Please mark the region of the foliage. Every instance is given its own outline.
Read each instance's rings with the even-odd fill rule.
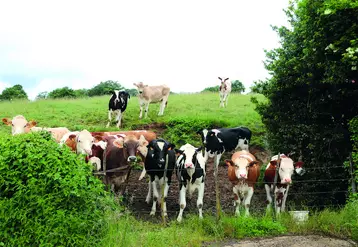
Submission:
[[[48,92],[46,91],[42,92],[41,92],[36,96],[36,100],[47,99],[48,97]]]
[[[219,92],[219,86],[216,86],[212,87],[208,87],[201,91],[204,92],[215,92],[215,93]]]
[[[297,224],[297,221],[288,214],[284,214],[280,217],[279,222],[285,226],[292,233],[307,234],[311,234],[315,233],[333,236],[341,238],[349,238],[358,242],[358,200],[352,201],[339,210],[334,210],[327,208],[320,212],[315,212],[311,210],[309,217],[307,222]]]
[[[79,157],[73,153],[66,147],[61,147],[52,139],[50,134],[43,132],[38,132],[13,136],[0,136],[0,246],[92,246],[97,243],[107,230],[103,215],[108,211],[116,208],[113,201],[104,190],[103,183],[92,175],[92,167],[84,162],[83,157]]]
[[[266,52],[265,68],[273,75],[271,79],[260,82],[256,82],[253,88],[257,93],[263,93],[267,98],[269,102],[260,102],[253,97],[252,101],[256,104],[256,109],[261,116],[263,122],[267,129],[267,138],[272,151],[284,153],[297,152],[293,157],[296,161],[301,155],[306,167],[310,168],[305,176],[297,178],[298,182],[302,180],[319,179],[323,180],[334,179],[338,182],[319,182],[313,185],[303,183],[299,188],[300,192],[309,191],[327,191],[324,196],[312,198],[306,195],[300,197],[306,205],[319,207],[323,208],[327,204],[343,204],[346,199],[347,182],[348,174],[342,165],[352,148],[348,128],[348,123],[358,112],[357,72],[352,68],[351,60],[346,60],[344,55],[357,37],[358,29],[358,6],[345,1],[301,0],[296,6],[292,2],[286,13],[292,28],[280,27],[272,28],[280,35],[282,47]],[[298,192],[293,187],[293,193]],[[329,6],[330,11],[326,11]]]
[[[130,94],[130,96],[137,96],[138,94],[138,90],[133,88],[131,89],[126,89],[126,92]]]
[[[88,95],[88,91],[90,90],[86,89],[76,89],[78,90],[74,90],[74,92],[76,96],[76,98],[87,97]]]
[[[53,99],[60,98],[75,98],[76,96],[75,91],[72,89],[68,87],[62,87],[64,88],[59,88],[52,91],[48,94],[48,98],[55,98]]]
[[[28,97],[22,86],[22,85],[17,84],[12,87],[5,88],[0,95],[0,100],[6,100],[23,99],[28,99]]]
[[[120,90],[124,89],[122,85],[117,82],[117,81],[108,80],[104,82],[101,82],[97,85],[90,89],[89,88],[88,94],[91,98],[93,96],[110,95],[113,90]]]
[[[357,116],[351,120],[350,123],[350,132],[352,133],[351,138],[353,142],[353,146],[352,159],[354,165],[355,179],[356,184],[358,187],[358,116]],[[358,192],[351,196],[357,200],[358,200]]]
[[[241,93],[245,91],[245,88],[242,82],[238,80],[234,80],[233,82],[232,80],[232,92]]]

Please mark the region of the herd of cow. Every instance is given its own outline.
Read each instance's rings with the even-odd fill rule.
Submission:
[[[228,166],[228,178],[232,182],[237,215],[239,215],[239,207],[242,202],[246,210],[245,215],[249,215],[249,208],[255,185],[259,177],[261,165],[254,155],[248,151],[252,131],[245,127],[210,129],[204,129],[197,132],[201,137],[204,149],[195,147],[188,143],[176,149],[174,144],[158,137],[154,131],[140,130],[108,132],[71,131],[64,127],[52,128],[46,128],[36,127],[36,121],[27,121],[25,117],[20,114],[11,119],[7,118],[1,119],[5,124],[11,126],[13,135],[37,131],[49,131],[58,144],[67,146],[74,152],[78,154],[85,154],[87,162],[93,164],[95,172],[102,172],[103,182],[109,185],[114,192],[122,193],[132,167],[132,163],[137,161],[138,154],[144,162],[144,167],[139,179],[143,178],[147,173],[149,177],[148,190],[146,201],[149,205],[152,196],[153,202],[150,214],[155,215],[157,203],[161,198],[158,187],[164,190],[163,214],[167,216],[165,198],[167,197],[173,172],[176,173],[179,184],[179,200],[180,210],[177,220],[181,221],[184,208],[186,207],[186,190],[191,195],[194,191],[198,190],[197,206],[199,211],[199,217],[202,218],[202,213],[206,171],[206,164],[209,158],[214,158],[215,177],[217,174],[217,168],[224,152],[236,151],[230,159],[224,161]],[[284,211],[289,186],[292,181],[291,175],[295,172],[301,175],[303,162],[299,161],[294,164],[293,160],[285,155],[281,155],[277,182],[274,196],[277,203],[276,212]],[[271,193],[278,159],[277,155],[272,157],[265,170],[264,181],[267,197],[268,209],[272,201]]]

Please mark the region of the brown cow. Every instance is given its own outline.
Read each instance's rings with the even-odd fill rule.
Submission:
[[[234,153],[231,158],[231,160],[226,159],[225,161],[228,166],[228,175],[229,179],[234,186],[233,189],[235,203],[236,207],[235,213],[238,217],[240,214],[239,207],[242,200],[246,209],[245,216],[249,216],[249,208],[250,204],[253,194],[254,190],[254,186],[258,179],[260,174],[260,168],[259,163],[253,155],[246,150],[242,150]]]

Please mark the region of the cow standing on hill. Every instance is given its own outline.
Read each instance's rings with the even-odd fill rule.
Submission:
[[[302,166],[305,163],[301,161],[296,162],[295,167],[293,160],[284,154],[280,154],[280,161],[279,170],[277,176],[277,181],[274,193],[274,198],[276,201],[276,206],[275,210],[278,215],[281,211],[285,211],[285,206],[289,188],[292,181],[291,177],[295,171],[298,175],[303,175],[304,173]],[[274,155],[271,159],[270,163],[267,166],[264,175],[264,181],[267,198],[267,209],[270,210],[272,201],[271,192],[274,186],[274,181],[277,165],[278,155]]]
[[[250,204],[254,191],[254,186],[258,179],[260,175],[260,168],[259,163],[253,155],[244,149],[243,151],[235,152],[232,156],[230,160],[224,160],[228,166],[228,177],[230,181],[234,186],[233,187],[234,198],[236,207],[235,214],[239,216],[240,212],[239,208],[241,203],[242,202],[246,209],[245,216],[249,216],[249,210]]]
[[[110,125],[112,118],[112,114],[116,114],[117,127],[119,128],[121,126],[121,122],[122,116],[127,107],[128,100],[130,96],[126,91],[114,90],[108,104],[109,108],[108,113],[108,122],[106,126],[108,128]]]
[[[137,83],[133,83],[137,88],[139,94],[138,95],[140,107],[140,113],[139,118],[142,118],[142,111],[144,106],[145,108],[145,118],[147,118],[148,110],[150,102],[151,103],[156,103],[161,102],[160,109],[158,115],[159,116],[163,115],[164,114],[164,110],[167,104],[169,95],[170,93],[170,89],[167,85],[151,86],[145,85],[141,82]]]
[[[224,80],[220,77],[217,78],[221,81],[221,84],[219,89],[220,103],[220,107],[224,107],[226,105],[227,107],[228,101],[228,97],[232,89],[232,86],[230,81],[229,80],[228,82],[229,78],[224,79]]]
[[[152,185],[153,193],[153,203],[150,215],[155,215],[157,202],[162,197],[158,191],[157,186],[159,185],[161,192],[164,186],[164,193],[163,214],[167,217],[166,200],[171,182],[172,175],[175,165],[176,158],[174,150],[175,145],[168,142],[162,139],[157,139],[151,141],[148,145],[148,151],[147,156],[145,160],[145,167],[146,171],[150,178],[150,184]],[[147,203],[149,203],[151,192],[151,186],[149,186],[147,198]]]
[[[198,191],[197,205],[199,212],[199,218],[203,218],[202,213],[204,192],[205,180],[206,173],[205,169],[205,165],[206,161],[201,152],[201,148],[196,148],[189,144],[184,144],[179,150],[175,150],[178,155],[176,165],[177,176],[179,181],[180,198],[179,199],[180,211],[176,221],[181,222],[182,218],[183,212],[186,206],[186,193],[187,189],[191,198],[193,192],[197,189]]]

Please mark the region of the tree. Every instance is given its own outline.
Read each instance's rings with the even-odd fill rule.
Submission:
[[[52,91],[48,94],[48,98],[75,98],[76,96],[75,92],[74,90],[69,88],[70,87],[62,87],[64,88],[59,88]]]
[[[300,0],[297,4],[291,3],[286,13],[292,28],[282,27],[272,27],[280,35],[282,47],[266,52],[265,66],[272,76],[269,80],[254,83],[253,90],[266,96],[269,102],[258,102],[255,98],[251,98],[267,129],[267,136],[271,150],[275,153],[279,152],[283,153],[296,152],[293,157],[296,161],[302,157],[306,167],[310,169],[304,178],[297,177],[300,192],[323,191],[322,196],[316,195],[312,197],[305,195],[301,195],[301,199],[309,206],[315,206],[323,208],[325,204],[344,204],[347,196],[341,192],[347,190],[347,180],[348,174],[342,166],[352,148],[348,123],[358,112],[357,64],[358,2],[342,0]],[[323,180],[316,183],[299,183],[299,180],[311,180]],[[293,193],[298,192],[294,185]],[[331,179],[335,181],[324,182]]]
[[[78,98],[87,97],[88,95],[89,90],[87,89],[76,89],[78,90],[74,90],[74,92],[76,96],[76,98]]]
[[[48,97],[48,92],[46,91],[42,92],[41,92],[36,96],[36,100],[45,99]]]
[[[213,87],[209,87],[205,88],[202,92],[219,92],[219,86],[215,86]]]
[[[232,80],[232,92],[234,92],[241,93],[245,91],[245,88],[242,82],[238,80],[234,80],[233,82]]]
[[[132,89],[128,89],[126,90],[130,95],[131,96],[137,96],[138,94],[138,90],[133,88]]]
[[[23,99],[28,99],[28,97],[22,86],[23,85],[17,84],[12,87],[7,88],[3,90],[1,96],[0,94],[0,99],[3,100]]]
[[[95,86],[88,91],[88,95],[91,97],[94,96],[109,95],[114,90],[120,90],[124,89],[124,87],[116,81],[108,80],[109,81],[102,82],[99,84]]]

